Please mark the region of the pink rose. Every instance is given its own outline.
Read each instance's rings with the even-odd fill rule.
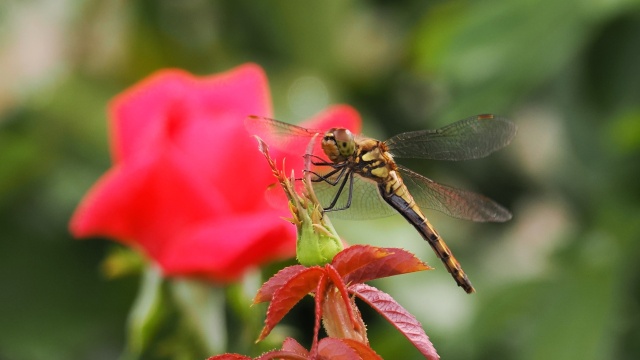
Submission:
[[[70,223],[71,232],[77,237],[100,236],[110,237],[140,250],[161,267],[165,275],[203,276],[218,282],[232,281],[249,268],[274,260],[293,256],[295,249],[295,227],[280,218],[288,215],[286,208],[276,210],[267,204],[263,191],[275,180],[255,141],[244,128],[244,120],[248,115],[273,116],[267,78],[262,69],[254,64],[246,64],[221,74],[199,78],[179,70],[165,70],[154,74],[116,97],[109,107],[113,166],[94,186],[81,202]],[[339,125],[359,131],[360,121],[358,113],[345,105],[329,109],[313,119],[313,125],[323,129]],[[287,169],[302,169],[302,155],[298,158],[287,157]]]

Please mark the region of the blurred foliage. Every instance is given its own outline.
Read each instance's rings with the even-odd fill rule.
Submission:
[[[219,72],[250,60],[264,67],[270,80],[277,118],[297,123],[332,103],[350,103],[362,113],[367,134],[383,137],[410,130],[437,127],[470,115],[490,112],[508,116],[520,126],[513,145],[486,160],[451,164],[415,161],[409,165],[435,179],[483,192],[511,208],[515,218],[507,224],[470,224],[428,213],[456,254],[479,292],[471,297],[456,288],[417,234],[399,219],[335,224],[348,241],[407,247],[438,267],[437,271],[379,284],[420,319],[443,359],[637,359],[640,352],[640,185],[640,2],[631,0],[403,1],[236,1],[180,0],[100,1],[6,0],[0,3],[0,313],[0,359],[114,359],[125,349],[127,315],[136,298],[140,281],[136,276],[108,279],[99,265],[115,245],[106,241],[73,241],[67,231],[67,220],[84,193],[109,166],[105,105],[114,95],[159,68],[178,67],[201,75]],[[259,334],[254,309],[244,311],[249,297],[238,287],[227,288],[227,324],[237,336],[226,339],[230,351],[264,351],[249,341]],[[403,337],[389,335],[389,324],[366,312],[372,347],[387,359],[416,357]],[[143,352],[142,359],[179,358],[176,347],[183,325],[176,322],[175,328],[143,340],[157,345],[157,351]],[[173,318],[190,312],[179,304],[205,290],[172,283],[160,291],[173,302],[158,316]],[[302,311],[287,318],[296,336],[311,333]],[[213,355],[206,352],[218,345],[196,344],[203,349],[182,352],[182,357]],[[193,328],[214,332],[204,318]],[[202,302],[200,313],[215,314]]]

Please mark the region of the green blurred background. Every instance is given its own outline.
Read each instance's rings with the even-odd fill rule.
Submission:
[[[108,99],[159,68],[177,67],[202,75],[223,71],[250,60],[264,67],[270,80],[276,118],[297,123],[333,103],[349,103],[363,114],[365,133],[383,138],[404,131],[438,127],[473,114],[494,113],[509,117],[519,125],[518,135],[510,146],[488,158],[470,162],[408,162],[410,166],[438,181],[484,193],[511,209],[515,218],[506,224],[476,224],[427,213],[465,268],[479,293],[470,296],[459,290],[417,233],[399,217],[367,222],[333,222],[348,242],[406,247],[436,267],[437,271],[403,276],[375,283],[419,318],[443,359],[640,359],[640,70],[640,2],[628,0],[406,1],[267,1],[143,0],[139,1],[3,0],[0,4],[0,359],[117,359],[125,345],[125,324],[140,281],[138,275],[108,279],[100,265],[116,245],[104,240],[74,241],[67,232],[67,221],[84,193],[110,165],[105,110]],[[420,358],[409,342],[376,315],[365,311],[372,347],[388,360]],[[146,351],[147,359],[180,358],[175,352]],[[290,320],[299,335],[312,330]],[[229,321],[237,318],[230,304]]]

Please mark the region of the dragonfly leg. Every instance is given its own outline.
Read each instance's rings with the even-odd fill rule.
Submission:
[[[350,208],[352,199],[353,189],[353,172],[349,172],[345,178],[342,182],[334,198],[329,206],[323,209],[325,212],[345,210]],[[345,206],[338,208],[334,208],[347,182],[349,179],[349,184],[347,204]]]
[[[332,185],[336,185],[342,175],[342,174],[333,182],[328,181],[328,178],[333,175],[339,171],[343,170],[347,164],[346,162],[340,163],[329,162],[315,155],[311,154],[304,154],[305,159],[309,157],[314,158],[320,161],[312,161],[311,164],[318,166],[325,166],[332,167],[334,170],[326,174],[322,175],[310,170],[302,170],[305,172],[309,172],[317,177],[316,179],[312,179],[313,182],[318,182],[323,181],[327,182]],[[295,180],[302,180],[302,178],[298,178]]]
[[[308,171],[317,177],[316,179],[312,179],[312,182],[325,182],[333,186],[337,185],[337,184],[341,179],[345,173],[348,167],[342,166],[339,168],[337,168],[326,174],[322,175],[312,171]],[[340,172],[340,174],[336,177],[335,181],[328,178],[338,172]]]
[[[332,162],[330,162],[318,156],[311,154],[306,154],[303,156],[305,159],[309,157],[313,159],[316,159],[316,161],[311,161],[312,164],[318,166],[332,166],[335,164]]]
[[[328,163],[324,164],[314,163],[314,165],[321,166],[331,166],[334,170],[326,174],[322,175],[321,175],[311,170],[303,170],[304,173],[308,172],[316,176],[318,178],[310,180],[313,182],[317,182],[324,181],[329,182],[327,178],[333,175],[337,172],[343,170],[346,165],[346,163],[338,164],[332,163]],[[294,180],[298,181],[303,180],[303,178],[297,178]],[[339,181],[339,179],[337,179],[333,185]]]
[[[337,185],[340,181],[342,181],[339,188],[330,205],[322,210],[327,211],[336,211],[348,209],[351,205],[353,189],[353,171],[347,171],[349,168],[347,162],[338,163],[328,162],[321,158],[312,154],[305,154],[305,157],[309,157],[321,160],[317,162],[312,161],[312,164],[318,166],[329,166],[334,169],[326,174],[322,175],[310,170],[306,170],[317,177],[311,181],[314,182],[325,182],[330,185],[333,186]],[[335,208],[335,206],[340,196],[346,185],[347,181],[349,181],[349,190],[347,203],[345,207]],[[337,173],[339,174],[333,180],[329,178]],[[347,174],[346,177],[343,175]]]

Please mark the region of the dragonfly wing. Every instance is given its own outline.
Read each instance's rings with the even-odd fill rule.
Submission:
[[[318,133],[323,133],[319,130],[308,129],[269,118],[256,116],[251,115],[245,119],[245,127],[251,135],[256,135],[261,138],[269,145],[286,152],[302,156],[305,152],[306,147],[313,136]]]
[[[397,212],[386,203],[380,196],[376,183],[354,173],[353,178],[352,200],[350,207],[346,209],[337,211],[331,211],[326,213],[332,218],[352,220],[362,220],[379,218],[397,214]],[[335,186],[323,181],[314,183],[314,191],[323,207],[329,206],[335,197],[339,189],[341,183],[339,181]],[[348,180],[334,207],[335,208],[342,208],[346,206],[349,194],[349,184]],[[329,179],[335,181],[335,175]]]
[[[403,133],[395,136],[385,142],[393,156],[404,158],[416,158],[440,160],[463,160],[481,158],[509,144],[516,132],[516,125],[503,117],[491,115],[478,115],[461,120],[437,130],[427,130]]]
[[[512,216],[510,212],[506,209],[492,200],[484,196],[473,192],[455,188],[437,183],[400,165],[399,169],[404,182],[417,204],[421,208],[426,208],[435,210],[456,218],[481,222],[501,222],[509,220]]]

